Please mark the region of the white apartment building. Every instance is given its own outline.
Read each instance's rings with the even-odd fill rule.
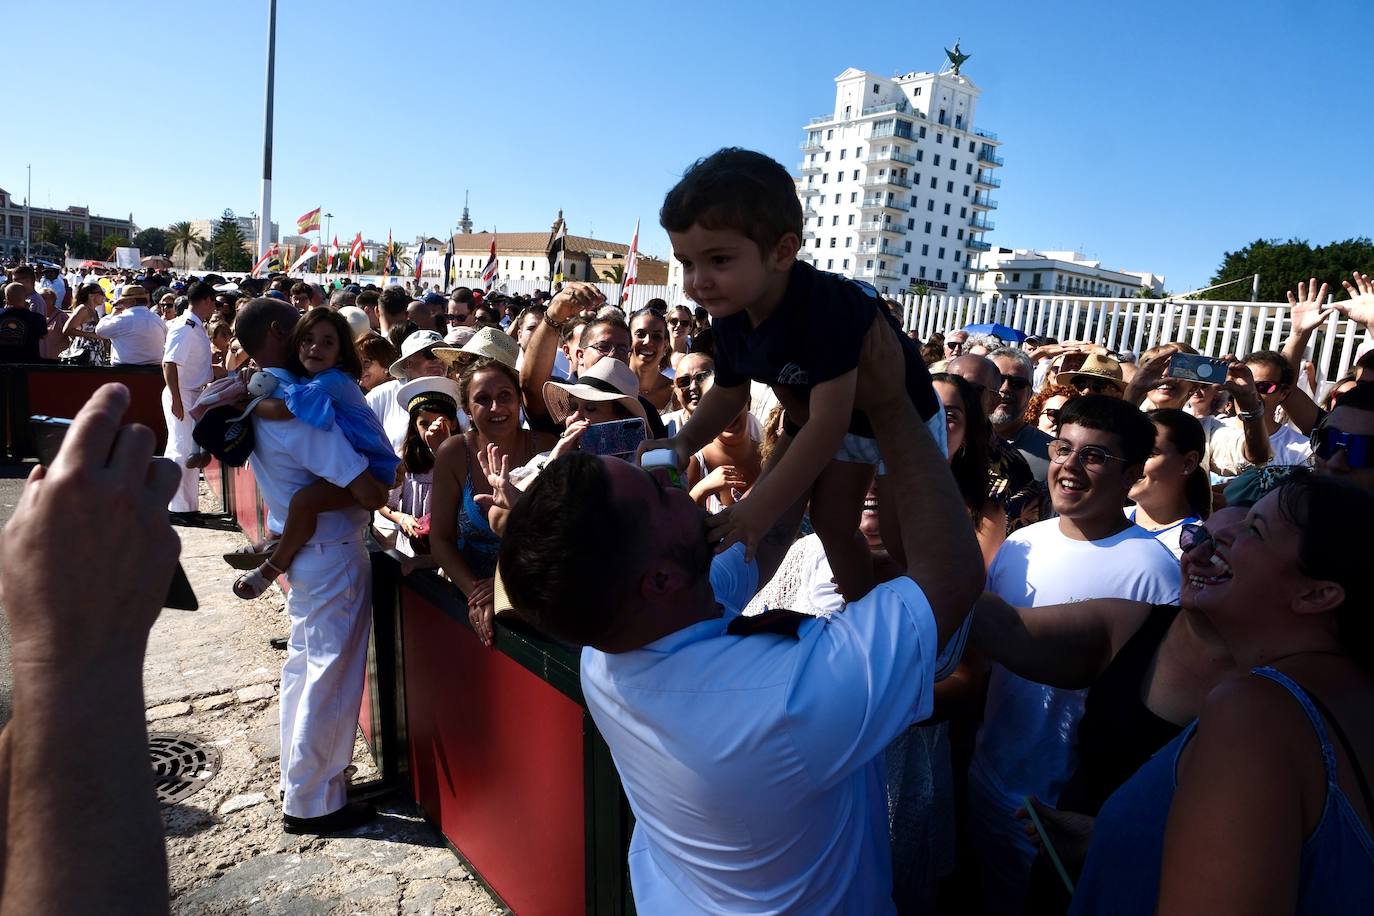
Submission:
[[[975,107],[981,90],[953,67],[939,73],[915,72],[890,78],[851,68],[837,76],[834,110],[807,123],[797,186],[805,217],[801,257],[819,268],[869,282],[886,295],[924,286],[929,292],[970,292],[976,290],[981,254],[991,248],[982,236],[994,227],[987,214],[998,206],[989,193],[1001,184],[992,171],[1002,165],[997,135],[974,128]]]
[[[1152,296],[1163,294],[1166,277],[1149,272],[1114,270],[1103,267],[1100,261],[1089,259],[1080,252],[998,248],[984,256],[985,272],[979,287],[982,291],[999,293],[1004,297],[1012,295],[1057,295],[1114,298],[1132,298],[1143,287],[1149,289]]]

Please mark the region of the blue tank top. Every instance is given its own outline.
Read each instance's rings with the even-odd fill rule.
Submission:
[[[473,575],[480,579],[491,578],[495,572],[500,542],[500,538],[490,527],[485,513],[476,502],[473,484],[474,474],[471,454],[472,450],[469,446],[467,457],[467,473],[462,496],[462,503],[457,514],[458,549]]]
[[[1177,787],[1176,770],[1179,755],[1196,730],[1195,720],[1108,799],[1097,818],[1090,850],[1070,908],[1070,914],[1106,914],[1152,916],[1157,908],[1165,827],[1170,806]],[[1251,673],[1268,679],[1286,688],[1302,707],[1320,742],[1327,784],[1326,799],[1318,824],[1302,846],[1296,914],[1374,913],[1374,840],[1338,784],[1335,754],[1324,723],[1311,698],[1295,681],[1271,667],[1255,668]]]

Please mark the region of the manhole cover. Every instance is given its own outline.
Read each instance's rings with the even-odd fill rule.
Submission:
[[[218,772],[220,757],[218,750],[193,735],[168,733],[154,733],[149,735],[149,745],[157,798],[164,804],[180,801],[194,794]]]

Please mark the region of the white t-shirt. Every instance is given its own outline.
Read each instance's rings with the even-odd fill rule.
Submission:
[[[1304,435],[1289,423],[1285,423],[1269,438],[1272,454],[1271,464],[1276,466],[1309,465],[1312,454],[1310,438]]]
[[[275,533],[282,532],[292,497],[302,488],[320,478],[344,488],[367,469],[367,461],[353,446],[335,424],[323,431],[296,419],[280,421],[252,417],[255,445],[250,463],[268,510],[268,528]],[[320,513],[310,544],[338,543],[360,538],[369,514],[360,507]]]
[[[1182,553],[1180,542],[1182,527],[1186,524],[1197,524],[1203,522],[1199,516],[1188,516],[1169,526],[1155,531],[1146,530],[1168,549],[1176,558],[1181,559]],[[1134,505],[1124,509],[1125,515],[1130,521],[1135,522],[1137,509]]]
[[[111,341],[111,365],[160,365],[163,360],[167,329],[166,324],[145,306],[134,306],[100,318],[96,325],[95,332],[98,337]]]
[[[1060,689],[1025,680],[993,664],[985,710],[970,770],[970,820],[980,854],[989,862],[989,874],[1010,876],[1004,888],[985,880],[985,897],[1018,899],[1035,850],[1013,813],[1030,794],[1053,806],[1076,764],[1074,749],[1086,691]],[[1031,608],[1099,598],[1115,598],[1163,604],[1177,603],[1181,579],[1178,560],[1154,537],[1136,524],[1115,535],[1098,541],[1073,540],[1062,533],[1059,519],[1051,519],[1017,530],[1003,543],[989,571],[989,589],[1016,607]]]
[[[402,385],[400,381],[392,379],[378,385],[365,394],[366,403],[381,422],[394,451],[399,455],[404,444],[409,424],[409,414],[397,401],[396,393]]]
[[[580,678],[590,713],[609,745],[636,821],[627,859],[637,908],[642,913],[758,912],[884,914],[894,912],[886,798],[880,755],[894,737],[931,713],[937,632],[929,605],[913,580],[902,578],[879,586],[840,615],[801,622],[795,635],[730,635],[725,630],[757,586],[756,566],[745,564],[738,545],[715,559],[710,580],[725,615],[689,626],[640,649],[618,654],[583,649]]]

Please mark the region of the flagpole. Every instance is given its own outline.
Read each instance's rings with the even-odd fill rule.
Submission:
[[[277,0],[269,0],[269,25],[266,76],[265,117],[263,172],[260,196],[261,226],[267,230],[258,232],[258,256],[261,257],[266,251],[267,244],[264,239],[264,235],[271,235],[271,188],[273,121],[276,22]]]

